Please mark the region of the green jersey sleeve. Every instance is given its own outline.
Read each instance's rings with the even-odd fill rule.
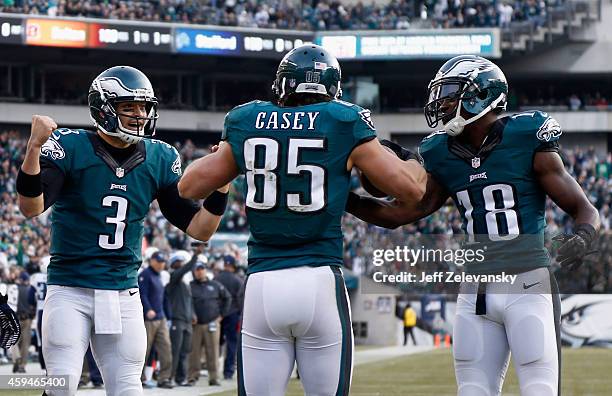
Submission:
[[[64,174],[68,174],[72,167],[73,153],[76,146],[78,146],[78,142],[76,142],[80,135],[84,135],[86,132],[64,128],[61,128],[54,131],[49,138],[41,148],[40,155],[58,167]]]
[[[353,147],[356,147],[361,144],[376,138],[376,130],[373,122],[371,118],[370,110],[362,109],[357,113],[360,117],[355,121],[353,129],[353,139],[354,137]]]
[[[257,100],[237,106],[227,113],[224,120],[224,125],[221,140],[230,144],[235,161],[243,173],[245,170],[245,166],[243,158],[243,148],[244,140],[249,131],[245,121],[256,105],[263,102]]]
[[[562,134],[562,130],[560,125],[555,119],[545,112],[539,111],[531,111],[517,114],[513,116],[514,126],[523,136],[524,140],[528,145],[529,149],[535,151],[558,151],[558,142]]]
[[[160,168],[159,173],[160,177],[159,184],[161,190],[178,182],[182,174],[182,164],[180,155],[176,149],[168,144],[163,142],[154,140],[155,143],[159,143],[160,148],[162,153],[161,154],[162,161],[160,163]]]
[[[418,149],[418,153],[422,160],[423,165],[427,172],[437,177],[437,169],[436,162],[439,158],[445,158],[439,150],[445,147],[445,143],[448,135],[443,131],[438,131],[432,133],[423,139]]]

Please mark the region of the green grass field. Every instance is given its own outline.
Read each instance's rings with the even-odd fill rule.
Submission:
[[[391,359],[384,361],[356,366],[354,373],[351,396],[454,396],[456,391],[451,351],[447,348],[436,351]],[[612,396],[612,349],[563,349],[562,396]],[[519,396],[517,380],[511,365],[504,386],[503,396]],[[299,380],[291,379],[286,396],[299,396],[303,395]],[[6,391],[0,391],[0,396],[40,396],[40,391]],[[236,396],[235,390],[214,394],[218,396]],[[172,391],[168,391],[166,395],[171,396]],[[148,395],[145,389],[144,396]]]
[[[456,395],[456,390],[451,352],[447,348],[431,352],[392,359],[385,361],[357,366],[354,371],[351,396],[390,396],[395,395],[428,396]],[[584,348],[586,349],[563,349],[562,373],[562,396],[612,396],[612,350]],[[517,380],[511,365],[505,382],[503,396],[519,395]],[[288,388],[287,396],[303,395],[302,389],[298,380],[292,379]],[[235,395],[235,391],[215,394],[221,396]]]

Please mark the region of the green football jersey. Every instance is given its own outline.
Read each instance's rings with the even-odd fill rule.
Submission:
[[[141,255],[144,219],[158,192],[176,182],[181,176],[180,156],[172,146],[157,140],[145,139],[138,143],[135,152],[121,164],[117,164],[94,133],[82,130],[57,129],[41,149],[41,157],[53,162],[65,175],[64,184],[57,200],[52,207],[51,220],[51,260],[48,269],[48,284],[111,290],[121,290],[137,286],[137,273],[142,261]]]
[[[245,175],[246,207],[251,236],[249,242],[249,273],[301,266],[341,265],[343,260],[341,220],[349,191],[350,173],[346,168],[348,159],[353,149],[360,144],[375,138],[376,134],[369,111],[350,103],[336,100],[297,107],[280,107],[269,102],[255,101],[237,107],[228,113],[225,119],[223,137],[231,146],[236,163]]]
[[[479,152],[462,144],[442,131],[431,134],[423,140],[419,150],[427,170],[450,194],[463,218],[463,230],[470,236],[469,240],[476,243],[469,248],[485,250],[485,261],[466,264],[466,270],[471,273],[494,273],[502,271],[519,271],[548,266],[550,260],[544,245],[545,211],[546,196],[535,176],[533,169],[533,158],[537,151],[556,151],[561,131],[558,123],[544,112],[532,111],[498,119]]]

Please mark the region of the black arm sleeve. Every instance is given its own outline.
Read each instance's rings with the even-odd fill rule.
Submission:
[[[46,210],[56,202],[59,196],[65,181],[65,176],[62,170],[51,161],[41,158],[40,160],[41,176],[44,204],[44,210]]]
[[[186,231],[192,219],[199,210],[199,206],[197,202],[190,200],[181,198],[178,191],[177,182],[159,191],[157,197],[160,209],[165,218],[172,224],[184,232]]]

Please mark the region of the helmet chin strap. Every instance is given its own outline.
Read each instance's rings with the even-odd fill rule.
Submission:
[[[505,98],[505,94],[501,93],[492,103],[479,113],[473,117],[472,117],[467,120],[460,115],[462,106],[462,100],[460,100],[457,107],[457,111],[455,117],[448,122],[444,126],[444,130],[448,135],[453,136],[457,136],[463,132],[465,126],[470,124],[476,121],[492,110]]]

